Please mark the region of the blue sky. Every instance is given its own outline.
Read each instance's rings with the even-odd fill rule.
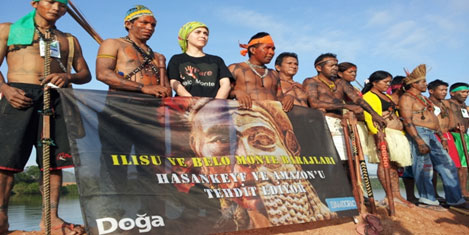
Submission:
[[[469,81],[466,71],[469,64],[469,0],[407,0],[385,1],[366,0],[362,1],[331,0],[296,0],[288,1],[268,0],[248,1],[244,0],[230,1],[211,0],[167,1],[143,0],[139,1],[75,0],[74,2],[97,32],[104,38],[111,38],[125,36],[126,32],[123,26],[123,19],[127,10],[136,4],[142,4],[150,8],[154,13],[158,22],[155,33],[148,43],[153,49],[165,55],[168,61],[171,56],[181,52],[177,42],[177,34],[180,27],[188,21],[201,21],[207,24],[210,30],[210,38],[204,52],[221,56],[227,65],[248,59],[239,54],[238,42],[245,43],[257,32],[265,31],[271,34],[276,44],[276,54],[286,51],[296,52],[299,57],[299,71],[294,79],[300,83],[306,78],[316,74],[313,66],[315,58],[322,53],[329,52],[336,53],[340,62],[349,61],[359,66],[357,80],[361,83],[375,70],[385,70],[394,75],[404,75],[403,68],[411,69],[424,62],[430,70],[427,74],[427,80],[442,79],[451,84],[460,81]],[[95,61],[98,45],[70,16],[66,15],[56,23],[59,29],[74,34],[79,39],[86,59],[93,75],[93,80],[89,83],[75,88],[104,90],[108,87],[95,79]],[[3,1],[0,11],[0,22],[14,22],[31,10],[30,1],[22,0]],[[0,68],[5,77],[7,69],[5,61]],[[274,59],[268,66],[273,67]]]

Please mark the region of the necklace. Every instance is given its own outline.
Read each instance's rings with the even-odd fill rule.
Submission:
[[[322,79],[318,76],[316,77],[323,83],[329,87],[329,88],[332,92],[336,91],[336,86],[334,82],[332,80],[329,84],[329,82]]]
[[[428,109],[431,112],[433,112],[433,103],[425,97],[421,95],[417,96],[410,92],[406,92],[410,95],[416,99],[420,103],[425,106],[423,110],[422,108],[421,115],[421,120],[425,120],[424,112]]]
[[[268,69],[264,66],[255,65],[251,63],[248,60],[244,62],[251,68],[251,69],[255,74],[261,78],[262,86],[263,88],[264,86],[264,79],[267,75],[268,73]],[[261,75],[257,72],[255,68],[261,68],[265,69],[265,71],[263,75]]]
[[[389,120],[393,120],[393,112],[394,114],[397,110],[396,105],[392,99],[385,95],[381,93],[377,93],[372,90],[370,90],[372,93],[376,95],[381,99],[391,104],[389,108],[388,107],[389,115]]]
[[[130,43],[131,43],[134,48],[144,59],[143,63],[141,63],[141,65],[131,72],[124,77],[125,79],[130,80],[130,78],[136,74],[149,66],[152,71],[153,71],[157,78],[157,82],[159,85],[159,71],[156,67],[152,62],[154,58],[154,53],[150,47],[149,46],[147,51],[145,51],[140,47],[132,40],[131,40],[129,36],[125,36],[127,37],[123,37],[123,39]]]
[[[438,106],[441,110],[441,118],[444,119],[444,118],[449,117],[449,113],[448,109],[445,104],[441,101],[439,101],[439,105],[435,105]],[[436,102],[433,103],[436,104]]]

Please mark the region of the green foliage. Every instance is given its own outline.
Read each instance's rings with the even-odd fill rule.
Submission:
[[[61,188],[61,191],[62,195],[79,195],[78,190],[78,188],[76,184],[71,184],[73,185],[68,185]]]
[[[12,190],[14,194],[40,194],[39,185],[39,183],[37,182],[29,183],[23,182],[22,182],[15,184],[15,185]]]
[[[28,166],[23,172],[16,174],[15,173],[15,177],[14,181],[16,185],[17,184],[21,182],[27,183],[31,183],[36,182],[39,180],[40,176],[40,171],[38,167],[36,166]]]

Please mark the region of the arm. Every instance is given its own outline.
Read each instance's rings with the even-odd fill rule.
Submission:
[[[230,80],[228,77],[223,77],[225,78],[221,78],[219,82],[220,83],[220,87],[215,97],[215,98],[220,99],[227,99],[231,89],[231,85]]]
[[[382,128],[386,127],[386,123],[385,119],[374,110],[364,99],[357,94],[355,90],[352,86],[341,79],[340,81],[339,79],[339,83],[346,83],[344,86],[344,91],[347,96],[352,100],[352,102],[358,105],[370,114],[374,123],[375,121],[377,125]]]
[[[5,83],[5,80],[2,73],[0,71],[0,93],[2,93],[4,97],[12,107],[19,109],[26,108],[33,104],[32,99],[26,96],[26,93],[22,90],[14,87],[10,87],[9,85]],[[7,53],[7,43],[9,32],[10,27],[10,23],[0,24],[0,66],[2,65]]]
[[[124,79],[123,76],[117,74],[115,71],[117,63],[117,56],[118,52],[119,44],[116,39],[106,39],[101,45],[98,51],[98,56],[96,60],[96,78],[100,81],[108,85],[113,88],[121,90],[136,91],[141,91],[143,87],[143,84],[128,80]],[[105,57],[101,57],[102,55],[106,55]]]
[[[308,97],[308,102],[311,108],[322,110],[339,110],[344,109],[346,105],[342,102],[340,100],[333,98],[332,102],[320,101],[319,98],[319,92],[318,83],[312,78],[306,78],[303,83],[303,87]]]
[[[370,107],[378,113],[381,108],[382,108],[381,103],[378,97],[372,93],[371,92],[367,92],[367,93],[363,95],[363,99],[370,105]],[[367,125],[368,129],[371,134],[377,134],[378,132],[378,130],[374,124],[372,118],[371,114],[365,111],[364,114],[365,121]]]
[[[244,72],[240,65],[238,64],[233,64],[228,67],[228,68],[233,76],[233,77],[235,81],[232,85],[233,89],[232,87],[230,94],[230,97],[238,100],[241,109],[250,109],[252,106],[252,100],[250,96],[245,90],[245,84],[243,87],[243,83],[245,78]]]
[[[49,83],[49,82],[59,87],[66,87],[69,83],[79,84],[83,84],[88,83],[91,79],[91,75],[87,64],[83,56],[81,47],[77,39],[73,37],[74,48],[75,48],[73,57],[73,61],[72,65],[76,73],[72,74],[73,73],[53,73],[48,76],[43,80],[41,81],[42,85]]]
[[[176,93],[178,96],[185,97],[192,97],[192,96],[182,85],[179,81],[175,79],[171,79],[170,82],[172,88]]]
[[[295,97],[292,97],[294,96],[288,94],[284,94],[282,89],[280,79],[278,73],[279,72],[274,71],[275,76],[277,79],[277,83],[276,87],[277,91],[276,96],[278,100],[280,100],[284,112],[288,112],[292,109],[294,105],[294,101]]]
[[[403,120],[404,126],[406,131],[416,143],[417,143],[420,154],[425,154],[429,152],[430,150],[428,146],[419,135],[412,121],[413,102],[413,98],[408,96],[409,95],[404,94],[400,99],[399,104],[399,111],[401,116]]]

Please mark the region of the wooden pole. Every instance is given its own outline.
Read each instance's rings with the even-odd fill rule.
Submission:
[[[87,33],[99,44],[100,44],[104,41],[103,40],[100,36],[94,29],[87,21],[83,15],[82,15],[78,9],[73,3],[71,0],[68,1],[69,5],[67,9],[67,11],[72,17],[72,18],[76,20],[78,24],[80,24]]]
[[[350,176],[352,184],[352,190],[357,206],[358,211],[361,212],[361,207],[358,190],[357,186],[357,182],[356,173],[353,161],[352,151],[350,141],[348,126],[345,120],[346,119],[342,119],[341,125],[343,127],[346,151],[348,159],[347,161],[348,163]]]
[[[362,172],[362,175],[364,180],[365,186],[370,204],[371,209],[371,213],[375,214],[377,212],[374,197],[370,180],[367,168],[366,161],[365,161],[360,139],[357,126],[357,122],[356,118],[354,118],[350,120],[351,129],[355,138],[355,143],[353,143],[356,147],[357,154],[356,155],[359,161]]]
[[[50,89],[47,89],[47,84],[44,84],[43,89],[44,89],[43,100],[43,113],[42,133],[43,163],[43,203],[44,209],[43,213],[44,219],[44,224],[46,228],[46,233],[47,235],[51,234],[51,218],[50,213],[51,209],[50,196],[50,145],[51,141],[50,136],[50,109],[51,111],[50,102]],[[50,32],[45,32],[45,46],[44,69],[44,77],[50,76],[50,64],[51,60],[50,49]]]
[[[395,209],[393,195],[391,184],[390,167],[390,162],[388,153],[387,149],[387,145],[386,141],[384,137],[385,135],[383,130],[379,129],[378,132],[378,148],[380,152],[381,159],[380,159],[384,169],[385,179],[385,189],[388,201],[389,208],[389,212],[390,216],[395,216]]]

